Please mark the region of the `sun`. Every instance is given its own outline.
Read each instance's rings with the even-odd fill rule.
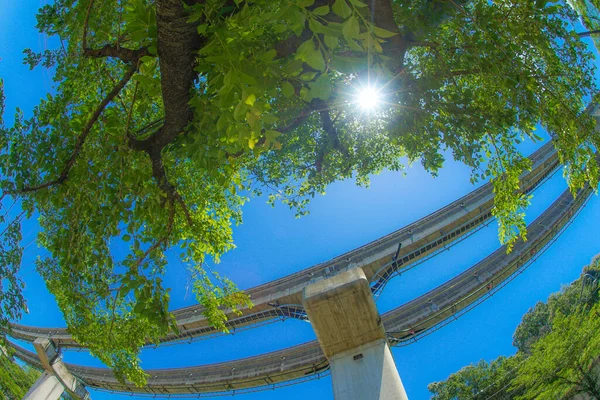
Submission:
[[[356,95],[356,99],[355,103],[357,104],[359,108],[365,111],[371,111],[378,107],[381,102],[381,97],[379,91],[375,87],[369,86],[365,86],[358,89]]]

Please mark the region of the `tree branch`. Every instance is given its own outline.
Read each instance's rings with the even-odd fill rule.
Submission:
[[[386,63],[388,67],[393,73],[399,74],[403,68],[404,55],[408,47],[408,43],[400,32],[397,24],[394,19],[394,14],[390,0],[373,0],[368,2],[369,8],[373,23],[378,27],[397,34],[387,39],[382,45],[383,53],[392,59]]]
[[[580,32],[576,34],[580,37],[588,37],[594,35],[600,34],[600,30],[591,30],[593,31]]]
[[[195,226],[189,210],[185,202],[179,192],[175,192],[174,196],[176,201],[179,203],[182,208],[188,224],[191,227]]]
[[[95,58],[103,58],[108,57],[117,58],[124,62],[134,63],[135,64],[139,61],[141,57],[146,56],[150,54],[147,47],[143,47],[135,50],[130,49],[107,44],[99,49],[84,48],[84,55],[88,57]]]
[[[125,62],[137,63],[142,56],[149,55],[148,49],[145,47],[135,50],[120,47],[118,44],[121,38],[117,39],[117,44],[116,46],[108,44],[98,49],[92,49],[88,47],[87,38],[89,19],[95,0],[90,0],[86,13],[84,21],[82,42],[83,54],[88,57],[97,58],[110,57],[117,58]]]
[[[331,118],[330,107],[327,102],[320,99],[314,99],[311,103],[313,106],[315,111],[319,112],[322,127],[327,136],[328,145],[342,153],[345,157],[349,156],[348,150],[344,148],[341,144],[337,130]],[[317,148],[315,165],[317,172],[322,172],[322,164],[326,154],[327,146],[322,146],[318,150]]]
[[[100,116],[103,111],[107,106],[118,94],[129,81],[137,69],[137,65],[131,65],[123,77],[115,87],[111,90],[97,107],[85,126],[81,134],[76,141],[74,150],[58,178],[35,186],[28,186],[9,192],[11,194],[21,194],[31,192],[50,187],[51,186],[63,183],[67,178],[80,153],[87,138],[93,126]]]
[[[278,129],[278,131],[282,133],[286,133],[290,132],[294,130],[298,127],[303,124],[310,115],[312,111],[312,107],[308,106],[301,110],[301,111],[291,123],[285,126]]]
[[[84,21],[83,29],[82,46],[84,50],[84,52],[87,48],[87,35],[89,19],[91,12],[91,10],[95,1],[96,0],[90,0],[86,13]]]
[[[139,267],[148,256],[149,254],[160,246],[168,243],[168,238],[172,231],[174,222],[175,212],[175,205],[173,200],[170,200],[170,206],[169,217],[167,225],[167,231],[164,236],[163,236],[147,249],[142,256],[141,255],[134,266],[135,269],[138,269]]]

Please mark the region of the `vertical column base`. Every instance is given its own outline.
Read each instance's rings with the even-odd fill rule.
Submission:
[[[54,380],[58,383],[61,389],[60,395],[65,390],[74,400],[87,400],[91,397],[83,385],[70,373],[61,359],[60,354],[54,342],[47,338],[39,338],[34,341],[34,346],[42,365],[46,371],[43,376],[47,375],[52,376]],[[31,399],[46,399],[50,400],[55,397],[39,397],[33,396]],[[27,396],[23,399],[30,399]]]
[[[408,398],[402,383],[389,347],[385,339],[379,339],[334,355],[329,358],[335,400],[407,400]]]
[[[58,400],[64,391],[63,386],[54,375],[46,371],[45,371],[24,396],[22,400]]]

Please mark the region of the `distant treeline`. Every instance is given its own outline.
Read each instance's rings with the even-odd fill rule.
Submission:
[[[600,304],[599,300],[600,256],[595,256],[589,266],[584,268],[580,278],[549,297],[546,302],[539,302],[525,314],[513,337],[513,344],[518,350],[516,354],[509,357],[501,356],[489,363],[483,360],[475,364],[464,367],[444,381],[431,383],[428,387],[434,400],[465,399],[491,399],[498,400],[579,398],[600,398]]]

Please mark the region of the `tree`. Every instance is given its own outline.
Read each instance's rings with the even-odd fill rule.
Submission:
[[[587,310],[583,307],[575,313],[568,315],[558,313],[552,321],[552,331],[536,342],[530,355],[519,369],[519,373],[515,379],[514,385],[524,385],[528,388],[521,398],[552,399],[561,398],[568,392],[574,395],[578,393],[585,393],[596,399],[600,399],[600,374],[597,368],[592,368],[598,360],[600,352],[600,304],[596,304],[591,310]]]
[[[568,2],[577,12],[580,16],[580,20],[588,32],[581,32],[581,36],[591,36],[594,42],[595,47],[599,50],[600,41],[598,35],[600,32],[600,2],[597,0],[569,0]]]
[[[30,367],[22,368],[12,360],[0,349],[0,394],[2,399],[13,400],[22,399],[23,397],[41,374]]]
[[[55,69],[56,93],[41,102],[27,121],[18,111],[13,127],[1,126],[1,163],[3,199],[17,200],[28,218],[37,212],[41,227],[40,242],[51,254],[37,265],[62,310],[71,333],[122,378],[144,384],[137,357],[141,345],[177,328],[169,311],[168,289],[162,286],[166,249],[177,248],[198,279],[194,287],[211,323],[224,328],[222,307],[248,306],[249,300],[230,282],[214,276],[203,267],[206,256],[216,260],[233,246],[230,225],[241,222],[241,206],[249,197],[264,192],[303,213],[309,199],[335,180],[355,178],[358,184],[367,185],[369,176],[386,168],[400,171],[406,162],[420,161],[433,175],[442,166],[444,149],[473,169],[473,180],[493,179],[500,239],[510,245],[525,234],[523,211],[529,199],[519,192],[518,175],[531,165],[514,147],[523,139],[537,140],[534,127],[539,123],[552,133],[571,189],[598,182],[598,168],[592,155],[600,142],[591,117],[582,112],[594,91],[592,57],[572,28],[577,16],[566,4],[545,1],[423,0],[402,2],[394,0],[112,0],[59,0],[39,10],[39,31],[59,38],[63,46],[38,54],[26,49],[25,58],[32,68],[39,64]],[[372,87],[384,100],[375,111],[359,112],[354,101],[359,87]],[[0,300],[16,316],[24,303],[16,279]],[[19,257],[13,256],[7,263],[11,276],[16,274]],[[18,241],[12,240],[6,248],[19,250]],[[18,233],[20,221],[11,221]]]
[[[551,399],[562,398],[567,394],[586,393],[600,399],[598,364],[600,349],[599,319],[600,301],[596,277],[600,277],[600,259],[597,255],[582,273],[582,277],[549,297],[546,303],[539,302],[525,314],[513,337],[513,344],[518,350],[516,355],[508,357],[500,356],[489,364],[484,361],[463,368],[444,381],[432,383],[428,387],[434,399],[512,399],[516,398],[529,399]]]
[[[523,391],[522,388],[513,389],[511,385],[519,366],[522,362],[522,356],[517,356],[505,357],[501,356],[489,363],[483,360],[480,361],[476,364],[467,366],[463,368],[449,377],[445,381],[435,382],[428,385],[428,389],[432,394],[432,399],[437,400],[469,399],[472,400],[485,399],[506,400],[513,399]]]
[[[569,285],[562,288],[560,292],[551,295],[548,299],[546,303],[540,302],[527,312],[513,335],[513,344],[519,351],[529,355],[531,354],[531,346],[543,337],[552,331],[552,324],[554,319],[557,314],[570,315],[577,312],[577,308],[583,304],[591,308],[599,299],[597,291],[591,290],[592,286],[589,285],[588,278],[594,276],[599,276],[599,270],[600,265],[597,260],[592,260],[589,266],[584,269],[582,278]]]
[[[531,346],[534,343],[541,337],[547,334],[551,329],[551,310],[547,303],[539,302],[523,316],[523,318],[513,336],[513,344],[518,350],[527,354],[530,354]]]

